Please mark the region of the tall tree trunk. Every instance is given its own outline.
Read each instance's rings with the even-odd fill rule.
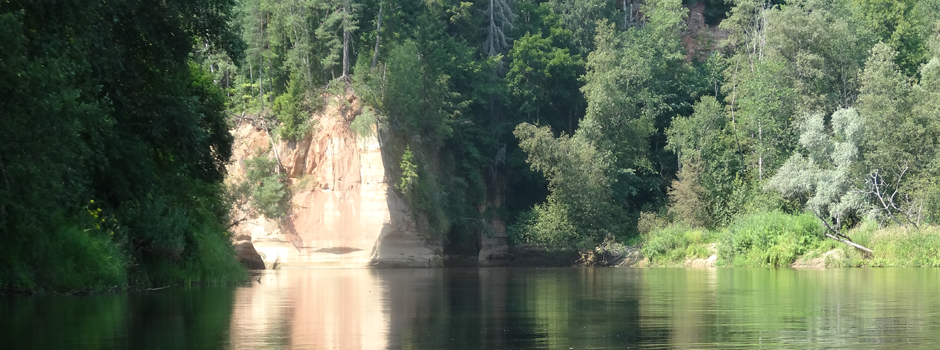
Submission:
[[[380,1],[380,8],[378,14],[376,34],[376,40],[373,58],[371,63],[370,70],[374,68],[377,64],[379,49],[380,39],[380,35],[382,19],[383,8],[384,0]]]
[[[264,109],[264,105],[263,74],[263,63],[264,65],[263,54],[260,58],[259,69],[259,90],[261,105],[262,110]]]
[[[342,75],[343,79],[348,79],[349,53],[349,38],[350,34],[348,30],[349,12],[347,4],[344,3],[343,8],[344,15],[343,26],[343,52]]]

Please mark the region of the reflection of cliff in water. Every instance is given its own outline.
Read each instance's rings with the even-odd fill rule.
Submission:
[[[237,290],[232,320],[232,347],[236,349],[279,348],[322,349],[387,349],[388,323],[387,311],[383,303],[381,282],[367,269],[326,269],[322,270],[284,270],[262,274],[260,281]]]

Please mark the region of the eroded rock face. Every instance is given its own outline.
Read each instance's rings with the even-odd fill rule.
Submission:
[[[282,141],[276,145],[277,154],[291,182],[291,209],[288,217],[275,221],[257,217],[239,224],[235,235],[248,235],[267,268],[284,267],[428,267],[441,265],[441,243],[418,229],[410,209],[395,191],[389,188],[381,145],[376,136],[358,137],[349,128],[349,124],[361,109],[353,96],[349,104],[335,103],[314,117],[317,122],[316,131],[297,142]],[[233,180],[243,179],[245,172],[244,160],[271,148],[271,142],[264,130],[245,122],[232,131],[236,139],[229,173]]]
[[[494,219],[488,225],[491,235],[483,234],[480,239],[480,249],[478,257],[478,266],[484,267],[501,266],[507,266],[511,259],[509,252],[508,238],[505,224],[502,220]]]

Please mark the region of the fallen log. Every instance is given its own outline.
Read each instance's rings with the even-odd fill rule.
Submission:
[[[873,253],[874,252],[870,249],[850,241],[839,238],[829,233],[826,233],[826,236],[832,239],[846,244],[854,247],[858,249],[869,253]]]

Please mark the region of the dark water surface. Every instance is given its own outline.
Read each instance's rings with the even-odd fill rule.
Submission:
[[[0,297],[0,349],[534,349],[717,348],[940,348],[940,269],[838,269],[820,270],[756,269],[569,269],[280,270],[262,274],[259,281],[241,286],[177,288],[141,293],[89,296]]]

